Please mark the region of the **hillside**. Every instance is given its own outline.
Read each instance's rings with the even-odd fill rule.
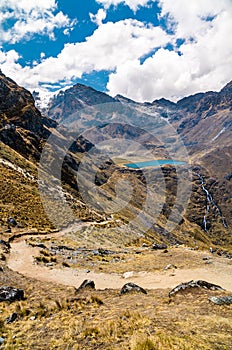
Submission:
[[[75,127],[82,131],[87,139],[91,140],[94,145],[112,141],[117,149],[110,155],[119,154],[114,159],[119,164],[125,159],[133,161],[139,158],[139,153],[144,157],[159,159],[166,159],[171,156],[182,158],[187,156],[192,167],[193,187],[192,196],[184,218],[191,222],[189,226],[197,224],[200,229],[208,232],[211,242],[230,241],[232,211],[231,194],[232,189],[231,178],[232,146],[231,132],[232,128],[231,91],[231,82],[219,92],[213,92],[201,93],[184,98],[176,103],[163,99],[148,103],[138,103],[119,95],[114,98],[119,103],[107,104],[106,94],[102,94],[103,105],[95,105],[93,97],[96,93],[96,102],[100,93],[86,87],[86,96],[91,95],[92,100],[85,109],[84,101],[78,105],[73,105],[71,115],[65,114],[62,123],[70,127]],[[84,88],[76,87],[72,91],[73,101],[81,97]],[[208,211],[205,190],[209,191],[215,202]],[[125,149],[124,138],[134,145],[126,152],[120,149],[120,143]],[[54,118],[53,109],[58,103],[55,98],[50,103],[49,116]],[[186,152],[173,153],[173,149],[180,147],[182,141],[185,146]],[[174,129],[170,129],[169,122]],[[170,212],[170,202],[168,206]]]
[[[9,227],[9,217],[14,217],[20,227],[29,229],[31,228],[43,230],[47,228],[54,228],[54,224],[50,221],[45,212],[40,198],[41,190],[41,181],[39,189],[38,167],[43,148],[51,134],[55,132],[57,140],[61,148],[57,147],[52,154],[50,153],[45,165],[43,164],[45,172],[43,178],[49,180],[50,192],[52,193],[59,192],[59,186],[51,178],[57,174],[46,174],[47,170],[51,169],[53,163],[53,171],[56,164],[61,158],[61,177],[64,191],[67,192],[68,200],[76,207],[76,211],[83,217],[90,215],[90,217],[95,217],[78,199],[77,187],[75,177],[75,171],[84,153],[92,147],[90,143],[81,137],[74,139],[71,134],[62,129],[57,128],[58,124],[50,119],[42,116],[38,109],[34,106],[34,100],[32,96],[29,92],[1,73],[0,76],[0,137],[1,147],[0,151],[1,183],[1,221],[2,229]],[[70,151],[62,161],[62,145],[65,136],[67,141],[70,139]],[[59,203],[55,199],[54,204],[54,214],[60,206]],[[68,219],[64,218],[64,225]]]
[[[192,107],[181,101],[182,118],[178,118],[177,105],[165,100],[156,101],[152,104],[141,104],[119,97],[115,100],[82,86],[75,86],[71,91],[79,96],[68,95],[68,106],[63,95],[54,108],[57,121],[46,117],[36,108],[31,94],[1,73],[0,78],[0,284],[0,349],[54,349],[151,350],[155,349],[170,350],[213,350],[231,347],[231,270],[232,266],[231,209],[231,172],[229,166],[231,160],[230,113],[228,87],[223,91],[224,97],[212,99],[209,106],[205,106],[204,96],[193,98]],[[152,168],[129,168],[124,165],[126,158],[132,162],[152,158],[182,157],[187,155],[188,161],[182,166],[170,164]],[[181,137],[169,125],[167,119],[183,134],[188,152],[181,150]],[[210,138],[210,124],[215,123],[214,139],[206,150],[206,144]],[[192,126],[191,121],[197,109],[201,111],[199,120]],[[189,173],[192,173],[190,202],[186,205],[189,188]],[[214,114],[205,117],[213,102]],[[192,141],[199,134],[197,145]],[[94,102],[102,102],[100,109]],[[228,304],[219,305],[222,299]],[[66,109],[65,119],[61,113]],[[208,137],[203,135],[209,129]]]
[[[2,212],[1,222],[7,229],[9,217],[15,217],[22,227],[38,228],[67,226],[78,219],[92,222],[90,236],[104,237],[108,243],[117,237],[118,242],[137,239],[141,234],[149,239],[173,243],[184,242],[189,244],[212,245],[227,248],[231,247],[231,189],[230,164],[231,156],[230,121],[231,115],[230,107],[231,84],[218,93],[199,94],[184,99],[175,104],[163,99],[149,104],[139,104],[121,97],[117,97],[120,102],[90,88],[78,84],[61,94],[51,102],[49,116],[58,104],[67,128],[42,115],[34,105],[34,100],[31,94],[1,73],[1,102],[0,106],[1,118],[1,166],[4,177],[1,208]],[[159,171],[155,169],[133,170],[122,166],[123,159],[135,160],[140,157],[166,159],[171,156],[180,158],[188,157],[188,168],[163,167]],[[187,205],[187,187],[188,169],[192,168],[192,191],[190,201]],[[105,143],[113,146],[113,153],[108,149],[105,155],[93,146]],[[41,166],[39,162],[43,147],[48,154],[41,174]],[[61,178],[66,200],[62,199],[59,184],[55,185],[54,178]],[[46,198],[45,213],[40,198],[41,193]],[[99,231],[96,221],[106,222]],[[36,173],[39,166],[43,187]],[[182,151],[180,136],[184,140],[186,148]],[[166,231],[166,225],[170,225],[174,228],[173,232]],[[148,192],[147,185],[155,196],[146,197]],[[75,131],[83,127],[84,137]],[[176,127],[173,132],[166,120]],[[69,149],[68,154],[64,154],[62,146]],[[120,179],[122,188],[116,187]],[[92,126],[94,119],[98,126]],[[133,146],[127,149],[129,141]],[[139,218],[142,210],[144,218]],[[183,219],[178,217],[182,211]],[[80,172],[78,164],[82,164]],[[211,126],[214,130],[211,136]],[[111,209],[107,212],[109,204]]]

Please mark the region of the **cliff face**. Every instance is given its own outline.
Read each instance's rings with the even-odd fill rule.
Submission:
[[[5,144],[9,146],[27,158],[33,161],[39,161],[43,146],[53,130],[58,126],[57,122],[41,115],[40,111],[36,108],[34,99],[31,93],[22,87],[18,86],[14,81],[7,77],[0,71],[0,140]],[[83,153],[84,152],[91,147],[90,143],[82,138],[79,138],[73,146],[73,150],[78,153],[79,152]]]

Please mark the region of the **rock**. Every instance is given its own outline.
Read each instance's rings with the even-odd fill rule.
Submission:
[[[228,305],[232,304],[232,295],[228,296],[216,297],[210,297],[209,300],[218,305]]]
[[[4,286],[0,288],[0,302],[3,301],[8,301],[12,302],[16,300],[23,300],[24,298],[24,291],[21,289],[16,288],[7,286]]]
[[[0,345],[2,345],[4,343],[5,339],[1,337],[0,338]]]
[[[0,260],[2,261],[6,261],[6,256],[4,254],[0,254]]]
[[[169,297],[174,294],[179,293],[177,292],[183,291],[187,289],[198,288],[203,288],[211,290],[224,290],[223,288],[217,285],[201,280],[195,281],[191,280],[190,282],[184,283],[181,284],[172,289],[169,293]]]
[[[210,253],[212,253],[212,254],[216,252],[216,249],[213,249],[211,246],[209,249]]]
[[[152,245],[152,249],[155,250],[166,250],[167,249],[167,245],[165,244],[159,244],[155,243]]]
[[[205,264],[212,264],[212,261],[211,260],[207,260],[206,262],[205,260]]]
[[[17,226],[17,222],[16,221],[13,217],[9,217],[8,221],[9,223],[9,225],[13,226]]]
[[[5,319],[5,323],[10,324],[8,323],[13,323],[17,318],[18,317],[17,313],[12,313],[10,316]]]
[[[93,250],[93,254],[96,255],[103,256],[108,255],[116,253],[115,252],[108,250],[100,248],[96,250]]]
[[[0,244],[4,246],[5,248],[10,249],[10,245],[7,241],[0,239]]]
[[[144,294],[147,294],[146,290],[139,286],[133,283],[128,283],[126,284],[122,287],[122,288],[120,292],[120,294],[123,294],[135,292],[140,292]]]
[[[228,174],[223,177],[229,181],[232,179],[232,173]]]
[[[172,268],[174,269],[178,269],[176,268],[178,267],[172,264],[168,264],[164,269],[164,270],[168,270]]]
[[[30,319],[32,321],[34,321],[36,318],[36,316],[31,316]]]
[[[52,262],[48,263],[46,263],[45,266],[50,267],[54,266],[54,263]]]
[[[144,248],[148,247],[148,244],[144,243],[142,244],[142,248]]]
[[[36,246],[43,249],[47,249],[47,247],[42,243],[38,243]]]
[[[56,248],[58,248],[58,250],[63,250],[74,251],[75,249],[71,247],[64,245],[60,245]]]
[[[89,289],[95,289],[95,285],[94,281],[90,280],[86,280],[88,279],[84,280],[83,283],[75,290],[77,291],[88,288]]]

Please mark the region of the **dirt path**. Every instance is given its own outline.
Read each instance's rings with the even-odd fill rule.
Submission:
[[[218,284],[227,290],[232,292],[232,265],[227,263],[226,259],[215,259],[213,266],[211,265],[206,265],[202,268],[188,269],[177,269],[173,274],[170,270],[153,273],[148,273],[143,271],[136,273],[131,277],[125,279],[121,275],[112,273],[95,273],[94,271],[87,273],[84,269],[83,271],[70,268],[57,268],[35,265],[33,256],[39,254],[39,248],[33,248],[26,244],[25,240],[21,238],[11,243],[11,250],[7,261],[9,268],[22,274],[29,277],[35,278],[42,281],[51,282],[77,287],[82,283],[84,279],[89,279],[94,280],[97,289],[103,289],[107,288],[118,289],[122,287],[126,282],[133,282],[138,284],[147,289],[172,288],[182,282],[201,279],[213,283]],[[52,236],[58,236],[59,233],[51,235]]]

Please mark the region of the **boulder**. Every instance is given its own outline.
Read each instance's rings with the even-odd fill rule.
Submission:
[[[167,245],[162,243],[160,244],[155,243],[152,245],[152,249],[155,250],[166,250],[167,249]]]
[[[84,280],[80,286],[78,287],[76,291],[77,291],[88,288],[89,289],[95,289],[95,285],[94,281],[90,280],[86,280],[88,279]]]
[[[209,300],[214,303],[218,305],[228,305],[232,304],[232,295],[228,296],[216,297],[210,297]]]
[[[16,288],[8,286],[4,286],[0,288],[0,302],[3,301],[8,301],[12,302],[16,300],[23,300],[24,298],[24,291],[21,289]]]
[[[224,290],[223,288],[217,285],[201,280],[195,281],[191,280],[190,282],[184,283],[181,284],[172,289],[169,293],[169,297],[177,293],[188,289],[190,290],[194,288],[203,288],[211,290]]]
[[[147,294],[146,290],[139,286],[133,283],[126,283],[122,288],[120,292],[121,296],[123,294],[136,292],[140,293]]]

